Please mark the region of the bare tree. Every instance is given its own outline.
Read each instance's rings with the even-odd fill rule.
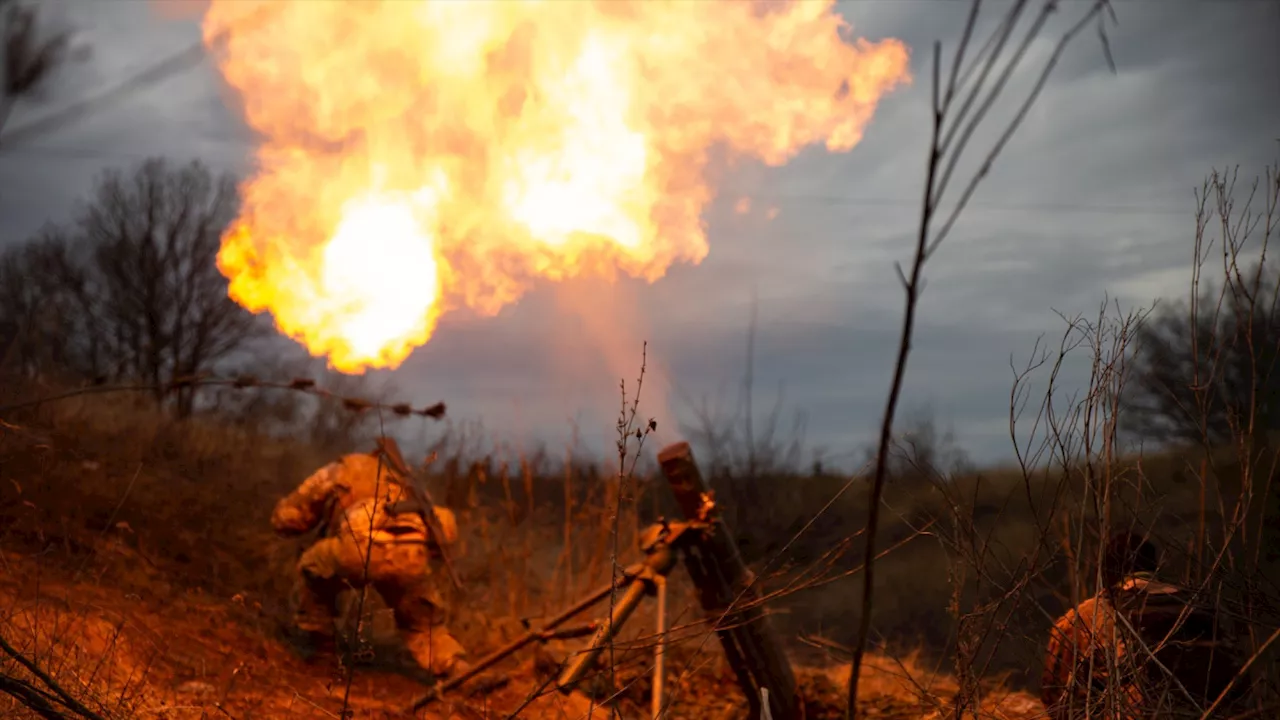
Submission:
[[[90,291],[90,281],[84,265],[76,260],[72,242],[65,231],[55,227],[43,229],[33,240],[8,252],[0,258],[0,363],[28,376],[54,369],[71,369],[89,377],[97,377],[103,365],[96,333],[92,332],[95,308]]]
[[[1197,213],[1194,275],[1190,298],[1165,305],[1141,330],[1135,357],[1135,373],[1128,400],[1132,419],[1129,430],[1144,439],[1218,446],[1247,430],[1263,439],[1280,429],[1280,373],[1275,372],[1280,348],[1280,267],[1266,253],[1280,217],[1280,166],[1274,165],[1255,181],[1247,198],[1236,189],[1236,172],[1214,172],[1201,190]],[[1222,263],[1211,280],[1204,279],[1204,269],[1212,254]]]
[[[950,428],[939,428],[931,408],[921,406],[898,428],[894,430],[887,457],[887,474],[889,481],[914,486],[930,486],[936,478],[957,476],[975,471],[975,467],[964,450],[958,446],[954,430]],[[864,465],[870,467],[874,465],[879,448],[878,444],[863,448]]]
[[[1249,317],[1247,308],[1236,302],[1227,303],[1220,318],[1200,316],[1192,325],[1187,302],[1183,301],[1165,305],[1139,332],[1141,343],[1136,353],[1137,369],[1131,400],[1134,419],[1131,429],[1146,440],[1201,442],[1206,436],[1210,444],[1220,444],[1233,436],[1232,424],[1248,424],[1248,419],[1237,416],[1239,412],[1253,412],[1261,430],[1280,431],[1280,377],[1272,371],[1280,351],[1280,319],[1269,306]],[[1274,296],[1277,283],[1275,268],[1265,268],[1263,293]],[[1197,300],[1202,306],[1215,304],[1215,291],[1207,288]],[[1247,401],[1256,382],[1262,403],[1252,409]],[[1200,385],[1195,382],[1194,367],[1209,368],[1208,375]],[[1251,336],[1261,363],[1254,360],[1247,346]]]
[[[0,308],[0,313],[19,340],[21,364],[29,372],[59,369],[96,380],[134,380],[154,387],[157,400],[164,399],[163,385],[208,371],[245,348],[267,328],[227,297],[227,282],[215,265],[223,229],[236,214],[236,184],[230,176],[216,178],[199,161],[175,168],[163,159],[150,159],[128,172],[110,171],[99,181],[95,195],[71,227],[52,227],[0,260],[0,295],[14,304]],[[195,387],[178,391],[174,408],[180,417],[193,411]]]

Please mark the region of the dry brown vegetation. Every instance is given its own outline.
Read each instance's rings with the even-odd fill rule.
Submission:
[[[286,644],[293,563],[301,545],[272,536],[267,518],[276,500],[335,453],[365,449],[372,432],[392,419],[330,397],[302,416],[289,394],[245,387],[246,403],[219,402],[181,420],[151,393],[108,392],[92,387],[55,402],[25,403],[67,389],[29,374],[5,376],[0,454],[0,549],[6,703],[48,716],[121,717],[219,712],[231,716],[383,716],[407,704],[418,687],[383,610],[372,597],[361,618],[349,617],[345,664],[305,665]],[[1275,445],[1256,381],[1199,401],[1221,418],[1226,434],[1137,456],[1121,451],[1131,366],[1141,366],[1142,313],[1122,314],[1105,303],[1095,318],[1068,318],[1058,346],[1038,346],[1016,373],[1009,406],[1017,464],[978,470],[927,421],[898,431],[889,447],[872,622],[881,651],[864,661],[858,698],[863,715],[1027,718],[1044,712],[1034,696],[1049,626],[1062,611],[1095,591],[1099,539],[1115,527],[1135,527],[1158,540],[1168,552],[1164,575],[1201,591],[1242,637],[1251,712],[1208,717],[1263,716],[1275,708],[1278,634]],[[494,648],[606,582],[616,566],[634,561],[637,529],[673,509],[664,484],[640,468],[633,430],[644,427],[633,397],[621,419],[619,456],[612,464],[583,462],[581,448],[510,458],[464,431],[429,432],[417,448],[439,455],[429,469],[434,495],[459,512],[463,531],[457,560],[467,589],[455,601],[453,628],[476,656]],[[758,578],[799,672],[807,717],[837,717],[844,713],[843,683],[858,616],[848,603],[860,583],[865,536],[849,519],[866,517],[869,477],[787,471],[783,446],[752,443],[752,473],[711,452],[704,459],[723,510]],[[629,715],[646,707],[655,627],[651,603],[624,627],[609,664],[569,696],[547,690],[558,663],[573,654],[577,641],[553,641],[500,666],[509,683],[479,698],[457,693],[433,713],[581,717],[605,701]],[[746,710],[683,574],[672,575],[668,717],[741,717]],[[1197,235],[1197,258],[1214,242],[1226,242],[1228,262],[1220,302],[1197,301],[1196,307],[1232,307],[1235,314],[1262,312],[1238,297],[1264,298],[1243,264],[1245,223],[1226,223],[1225,241],[1210,234],[1206,220]],[[1203,371],[1207,377],[1276,341],[1269,325],[1211,322]],[[1087,388],[1064,395],[1058,373],[1075,356],[1093,368]],[[1230,187],[1216,176],[1205,190],[1218,196],[1218,213],[1231,218]],[[1274,217],[1280,182],[1272,171],[1262,217]]]
[[[8,414],[0,447],[4,636],[86,706],[105,717],[223,711],[232,716],[328,716],[340,710],[347,695],[344,667],[303,665],[283,641],[290,593],[289,571],[300,545],[273,537],[267,518],[276,499],[333,454],[307,444],[242,428],[209,415],[176,422],[145,396],[88,395]],[[946,465],[956,452],[924,425],[901,434],[891,467],[880,547],[893,548],[881,560],[874,627],[890,652],[868,659],[860,694],[867,706],[893,718],[952,712],[958,698],[980,697],[988,717],[1031,717],[1043,710],[1031,697],[999,688],[1034,687],[1049,620],[1090,587],[1087,530],[1092,484],[1108,479],[1115,514],[1139,519],[1171,547],[1197,548],[1196,540],[1223,530],[1222,514],[1239,495],[1239,471],[1228,448],[1212,459],[1213,482],[1199,483],[1202,455],[1192,450],[1098,465],[981,471]],[[455,629],[474,654],[484,653],[608,579],[616,507],[624,562],[631,560],[635,528],[666,510],[663,485],[643,475],[622,479],[605,467],[539,454],[505,466],[491,457],[467,456],[477,443],[447,434],[434,444],[444,457],[432,466],[436,497],[461,511],[464,534],[458,559],[467,588],[454,618]],[[853,635],[848,602],[857,581],[859,538],[844,519],[865,512],[864,477],[782,474],[751,479],[712,478],[754,568],[764,577],[772,609],[798,663],[811,716],[839,716],[844,702],[840,666]],[[745,708],[696,611],[686,579],[673,575],[672,717],[716,717]],[[407,703],[416,690],[385,614],[375,602],[368,611],[347,705],[360,716],[376,716]],[[623,708],[645,708],[653,607],[647,605],[625,628],[613,693],[601,675],[586,688],[600,699],[617,694]],[[459,700],[484,715],[518,709],[574,644],[555,641],[504,666],[513,683],[483,699]],[[581,717],[589,708],[545,692],[524,715]],[[1000,594],[1015,584],[1031,599],[1020,609],[1000,604]],[[738,502],[741,486],[768,487],[769,503]],[[51,393],[49,388],[9,385],[27,396]],[[5,673],[24,674],[6,659]]]
[[[290,591],[289,571],[299,545],[273,537],[267,518],[276,499],[328,457],[315,448],[251,433],[206,418],[176,422],[142,398],[89,396],[16,414],[7,421],[0,445],[4,634],[15,650],[34,661],[80,701],[103,716],[205,711],[216,704],[238,718],[240,712],[325,715],[341,705],[342,669],[305,667],[283,641]],[[467,589],[452,624],[477,655],[522,632],[521,619],[536,622],[607,580],[615,478],[572,465],[551,472],[550,463],[497,467],[456,457],[442,462],[433,482],[462,514],[465,535],[457,557]],[[696,614],[686,581],[677,573],[672,579],[673,717],[717,717],[719,710],[745,707]],[[387,710],[404,704],[415,691],[385,612],[374,603],[367,614],[352,703],[357,712]],[[869,705],[917,714],[929,701],[922,687],[938,691],[949,683],[945,674],[930,678],[923,655],[898,662],[886,658],[870,668]],[[645,706],[648,681],[644,675],[653,626],[652,607],[646,606],[627,626],[618,661],[623,705]],[[514,658],[508,669],[518,682],[477,704],[514,709],[535,686],[537,667],[567,657],[573,646],[562,642]],[[800,661],[816,667],[801,674],[812,711],[839,706],[841,685],[818,655],[795,642]],[[630,546],[644,501],[623,504],[623,562],[635,555]],[[819,499],[833,481],[793,479]],[[4,672],[24,676],[8,658]],[[540,706],[560,704],[551,695]],[[565,496],[576,498],[567,514]]]
[[[6,708],[51,717],[205,716],[385,716],[406,705],[421,687],[375,597],[360,618],[348,617],[344,660],[307,666],[284,640],[290,610],[291,568],[302,545],[273,537],[267,519],[277,498],[341,451],[363,450],[383,423],[404,421],[324,396],[307,410],[288,392],[221,386],[205,410],[184,417],[153,393],[80,389],[28,372],[4,376],[0,444],[0,602]],[[1099,539],[1111,529],[1136,526],[1168,551],[1165,576],[1201,591],[1240,634],[1249,666],[1238,680],[1251,688],[1250,711],[1207,717],[1264,717],[1276,707],[1278,609],[1274,440],[1256,380],[1198,400],[1226,428],[1193,443],[1129,455],[1122,440],[1133,365],[1141,366],[1142,313],[1121,313],[1104,303],[1096,318],[1068,318],[1058,346],[1037,346],[1016,373],[1010,397],[1010,426],[1018,463],[978,470],[928,421],[896,431],[887,458],[871,623],[879,650],[863,663],[857,703],[865,716],[1029,718],[1044,714],[1034,696],[1049,626],[1062,611],[1096,591]],[[636,530],[673,509],[663,481],[646,473],[633,431],[645,427],[633,396],[619,423],[619,456],[612,462],[584,462],[585,448],[510,457],[465,429],[425,432],[416,449],[439,456],[428,468],[435,497],[459,512],[463,531],[457,561],[467,588],[454,601],[453,628],[475,656],[495,648],[607,581],[616,566],[636,560]],[[785,444],[752,441],[749,468],[710,449],[702,460],[798,668],[807,717],[840,717],[858,614],[849,604],[861,579],[864,532],[850,518],[866,517],[869,476],[788,470]],[[581,717],[609,702],[628,716],[647,707],[655,621],[650,603],[625,626],[608,664],[569,696],[549,691],[549,680],[581,641],[552,641],[500,666],[508,684],[478,697],[461,692],[431,710],[444,715]],[[668,717],[741,717],[747,712],[682,572],[672,576]],[[1267,324],[1211,321],[1202,371],[1208,378],[1276,341]],[[1264,298],[1242,262],[1247,223],[1226,223],[1227,271],[1218,304],[1200,299],[1195,307],[1230,307],[1237,318],[1263,312],[1238,297]],[[1088,386],[1068,395],[1058,388],[1061,369],[1074,357],[1093,368]],[[1205,188],[1230,218],[1229,186],[1217,176]],[[1270,173],[1263,215],[1274,218],[1280,175]],[[1197,234],[1196,257],[1216,241],[1203,221]]]
[[[1163,574],[1193,589],[1237,630],[1246,667],[1236,679],[1251,690],[1244,708],[1205,701],[1192,717],[1274,717],[1280,710],[1280,581],[1276,375],[1279,283],[1267,269],[1267,244],[1280,224],[1280,175],[1273,167],[1246,198],[1229,175],[1215,173],[1202,189],[1188,306],[1154,318],[1104,304],[1094,317],[1066,318],[1060,343],[1038,346],[1015,373],[1009,424],[1018,462],[1001,469],[975,470],[928,423],[903,430],[893,417],[906,365],[922,269],[1033,102],[1064,45],[1109,5],[1096,1],[1065,36],[973,177],[957,181],[960,200],[943,213],[941,195],[965,146],[1057,3],[1030,14],[1019,0],[982,51],[966,56],[978,3],[947,75],[935,62],[931,167],[914,262],[903,277],[906,305],[903,339],[872,471],[854,476],[796,471],[783,446],[761,449],[749,427],[745,468],[740,449],[709,443],[705,465],[798,668],[806,717],[843,717],[852,694],[862,717],[1032,718],[1044,714],[1034,696],[1049,626],[1062,611],[1097,591],[1100,540],[1115,528],[1134,527],[1159,541],[1169,554]],[[392,715],[420,690],[376,599],[349,612],[342,659],[307,665],[285,643],[293,563],[302,545],[273,537],[267,520],[274,502],[306,475],[341,452],[361,449],[383,418],[246,390],[209,396],[175,380],[225,366],[261,329],[230,303],[210,261],[227,195],[197,166],[168,175],[163,164],[149,163],[132,178],[109,174],[95,209],[174,219],[168,249],[154,243],[155,228],[96,222],[93,206],[74,223],[4,257],[0,270],[0,409],[0,709],[14,717],[378,717]],[[605,582],[634,557],[637,528],[672,510],[662,482],[635,468],[637,416],[624,394],[619,453],[614,465],[582,463],[573,449],[509,459],[463,432],[429,438],[442,457],[429,468],[436,496],[459,512],[463,535],[457,559],[466,587],[454,601],[453,629],[478,656]],[[548,680],[576,643],[556,640],[504,664],[507,684],[481,696],[454,695],[431,712],[453,717],[584,717],[609,704],[627,717],[645,712],[654,610],[646,605],[624,630],[607,665],[572,695],[547,692]],[[743,717],[746,711],[682,573],[672,577],[668,718]],[[23,401],[106,380],[141,383],[145,393],[86,393],[34,405]],[[1133,412],[1146,413],[1142,432],[1180,443],[1137,454],[1124,441]],[[1074,360],[1090,366],[1089,383],[1076,394],[1062,390],[1061,369]],[[210,199],[207,221],[190,226],[183,210]],[[91,263],[69,249],[81,241],[98,243]],[[1025,38],[1013,29],[1023,14],[1032,16]],[[868,629],[879,651],[862,660]],[[144,200],[153,194],[171,199],[158,209]],[[1223,265],[1201,280],[1212,256]],[[703,439],[725,437],[709,426]]]

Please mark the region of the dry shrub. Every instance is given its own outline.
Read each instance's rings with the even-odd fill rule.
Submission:
[[[6,517],[5,545],[63,554],[74,565],[107,538],[119,549],[117,562],[98,563],[97,570],[107,579],[135,592],[164,594],[173,589],[154,584],[151,576],[129,577],[143,568],[162,571],[168,584],[197,588],[228,598],[238,594],[268,603],[288,594],[280,573],[296,550],[272,535],[268,519],[275,500],[323,462],[320,452],[285,441],[256,435],[202,417],[176,422],[136,395],[102,395],[77,398],[41,407],[38,411],[8,419],[15,427],[0,436],[4,481],[0,491],[0,512]]]

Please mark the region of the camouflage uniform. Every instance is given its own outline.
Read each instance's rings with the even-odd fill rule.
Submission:
[[[1059,619],[1051,630],[1041,688],[1042,700],[1052,719],[1099,717],[1122,719],[1164,717],[1197,717],[1210,706],[1241,667],[1229,644],[1222,641],[1214,613],[1191,602],[1185,589],[1156,580],[1149,572],[1131,573],[1110,590],[1085,601]],[[1226,699],[1231,703],[1241,700],[1246,688],[1240,681]]]
[[[436,517],[446,538],[432,538],[421,516],[414,512],[390,513],[387,506],[407,498],[401,480],[374,456],[354,453],[320,469],[276,505],[271,522],[280,535],[299,535],[322,525],[322,538],[304,552],[297,565],[303,587],[295,619],[296,627],[322,641],[332,639],[339,595],[347,589],[371,586],[393,611],[396,625],[417,663],[435,674],[448,674],[466,653],[443,624],[446,603],[439,594],[428,564],[435,541],[450,545],[457,537],[454,515],[445,508],[436,508]]]

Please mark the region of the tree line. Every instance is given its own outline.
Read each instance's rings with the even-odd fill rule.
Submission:
[[[198,160],[178,167],[162,159],[150,159],[130,171],[110,170],[99,180],[94,195],[69,222],[48,225],[34,237],[0,254],[0,336],[9,368],[27,376],[54,374],[95,382],[141,382],[159,388],[179,378],[216,370],[270,330],[228,297],[226,280],[215,265],[222,232],[237,213],[236,183],[231,176],[216,177]],[[189,388],[177,394],[173,406],[179,417],[192,414],[194,392]]]
[[[226,282],[214,263],[224,229],[237,213],[236,178],[215,175],[199,161],[178,164],[156,157],[131,168],[109,170],[99,179],[90,198],[67,220],[45,226],[33,237],[17,243],[0,233],[0,370],[27,376],[54,375],[95,382],[133,381],[158,386],[178,378],[252,361],[254,344],[274,335],[266,318],[254,318],[228,298]],[[1273,166],[1255,186],[1242,212],[1233,206],[1235,178],[1215,173],[1202,189],[1195,235],[1196,276],[1189,296],[1162,302],[1140,328],[1125,389],[1126,429],[1135,438],[1163,443],[1222,444],[1246,431],[1264,439],[1280,430],[1280,377],[1274,367],[1280,354],[1280,273],[1274,260],[1267,260],[1266,243],[1277,229],[1280,175]],[[0,48],[3,52],[3,81],[0,85],[0,132],[14,104],[37,95],[59,68],[73,58],[69,34],[40,28],[36,6],[0,0]],[[183,418],[195,411],[195,391],[187,388],[171,404]],[[1215,231],[1223,266],[1202,277]],[[1246,240],[1263,235],[1254,262],[1246,262]],[[754,475],[754,451],[747,464]]]
[[[216,175],[199,160],[180,164],[155,157],[130,168],[108,170],[98,180],[90,197],[66,221],[48,224],[34,236],[16,244],[7,238],[0,259],[0,369],[29,377],[55,375],[91,382],[139,382],[159,387],[181,377],[224,370],[252,358],[253,346],[274,335],[266,318],[255,318],[228,297],[226,279],[215,266],[222,235],[238,211],[237,182],[231,175]],[[1248,425],[1261,433],[1280,431],[1280,374],[1273,371],[1280,354],[1280,278],[1275,261],[1264,257],[1249,264],[1229,262],[1218,276],[1201,280],[1191,297],[1162,301],[1143,323],[1132,357],[1127,401],[1130,433],[1160,443],[1223,443]],[[194,392],[189,390],[174,398],[171,408],[181,417],[195,411]]]
[[[226,282],[214,265],[222,233],[238,209],[235,178],[215,175],[198,160],[180,166],[156,157],[132,168],[110,170],[100,178],[91,197],[68,221],[50,224],[24,243],[0,235],[0,370],[28,375],[59,374],[90,381],[136,381],[158,386],[179,377],[221,369],[249,352],[254,343],[272,335],[268,323],[250,316],[227,297]],[[1235,178],[1215,173],[1200,194],[1195,237],[1196,275],[1189,297],[1162,302],[1140,328],[1126,387],[1126,430],[1136,438],[1163,443],[1221,444],[1247,430],[1264,438],[1280,430],[1280,375],[1273,371],[1280,353],[1280,277],[1275,260],[1267,260],[1266,243],[1276,231],[1280,178],[1272,166],[1248,197],[1261,206],[1233,208]],[[4,63],[0,93],[0,132],[14,104],[37,94],[72,56],[69,33],[40,28],[36,6],[0,0],[0,45]],[[1217,221],[1222,268],[1202,278],[1213,222]],[[194,412],[194,393],[190,389],[179,396],[173,408],[182,417]],[[1245,264],[1245,240],[1263,234],[1258,260]]]
[[[1137,438],[1214,447],[1247,438],[1264,449],[1273,445],[1280,428],[1280,323],[1280,268],[1269,245],[1280,228],[1280,164],[1271,164],[1246,193],[1237,187],[1237,171],[1213,172],[1199,191],[1193,240],[1190,289],[1186,296],[1162,301],[1139,328],[1132,358],[1126,405],[1127,430]]]

